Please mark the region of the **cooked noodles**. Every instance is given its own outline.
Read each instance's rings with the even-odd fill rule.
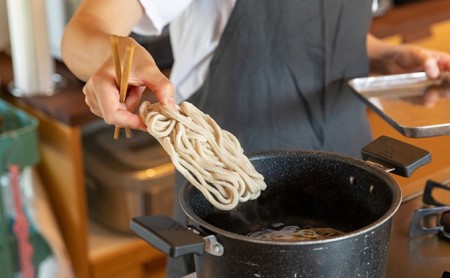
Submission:
[[[327,239],[339,236],[345,233],[332,228],[301,228],[292,224],[291,226],[286,226],[278,230],[273,229],[269,228],[249,234],[248,236],[252,238],[271,241],[275,241],[294,242],[312,240],[318,240]]]
[[[258,173],[245,155],[237,138],[229,132],[221,129],[218,125],[210,116],[203,113],[193,105],[185,101],[178,106],[176,111],[158,103],[152,104],[148,102],[141,103],[140,114],[142,121],[146,123],[148,132],[158,140],[171,159],[177,170],[194,186],[201,191],[210,203],[221,210],[230,210],[237,206],[238,202],[243,202],[257,198],[266,187],[263,176]]]

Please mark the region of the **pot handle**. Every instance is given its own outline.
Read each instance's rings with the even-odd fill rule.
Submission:
[[[202,255],[205,249],[205,243],[204,238],[190,230],[185,226],[171,218],[163,215],[159,215],[157,216],[141,216],[132,218],[130,225],[130,229],[136,233],[141,238],[162,252],[174,258],[189,254],[193,254]]]
[[[428,151],[412,145],[387,136],[381,136],[361,149],[361,153],[363,159],[370,163],[373,163],[395,174],[405,177],[409,177],[418,168],[430,162],[431,162],[431,155]]]

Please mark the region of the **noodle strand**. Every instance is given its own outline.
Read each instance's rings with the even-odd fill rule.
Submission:
[[[189,102],[184,101],[178,106],[176,111],[158,103],[152,104],[146,101],[141,104],[139,112],[142,120],[146,123],[148,132],[158,140],[171,159],[176,169],[194,186],[203,194],[212,205],[221,210],[231,210],[240,202],[256,199],[266,187],[263,176],[258,173],[245,155],[237,138],[229,132],[221,129],[217,123],[209,116],[202,112]]]

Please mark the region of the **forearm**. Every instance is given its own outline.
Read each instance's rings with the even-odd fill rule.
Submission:
[[[68,24],[65,31],[61,42],[62,46],[62,57],[65,63],[74,74],[82,80],[86,81],[111,55],[110,41],[109,36],[112,34],[123,36],[128,36],[132,28],[143,13],[142,9],[137,0],[136,1],[130,0],[85,0]],[[107,5],[100,3],[104,1],[109,1]],[[120,14],[126,12],[126,16]]]
[[[62,56],[63,60],[70,70],[80,79],[86,81],[110,55],[110,50],[108,46],[109,41],[107,33],[103,31],[90,28],[93,26],[87,26],[88,17],[82,17],[86,19],[86,22],[80,18],[75,22],[71,22],[67,27],[62,40]]]

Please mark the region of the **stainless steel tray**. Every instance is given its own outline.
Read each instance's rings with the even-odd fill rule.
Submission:
[[[432,80],[427,77],[426,73],[422,72],[401,74],[360,78],[353,79],[348,82],[350,86],[368,105],[372,109],[397,130],[404,135],[408,137],[430,137],[450,134],[450,83],[443,78]]]

